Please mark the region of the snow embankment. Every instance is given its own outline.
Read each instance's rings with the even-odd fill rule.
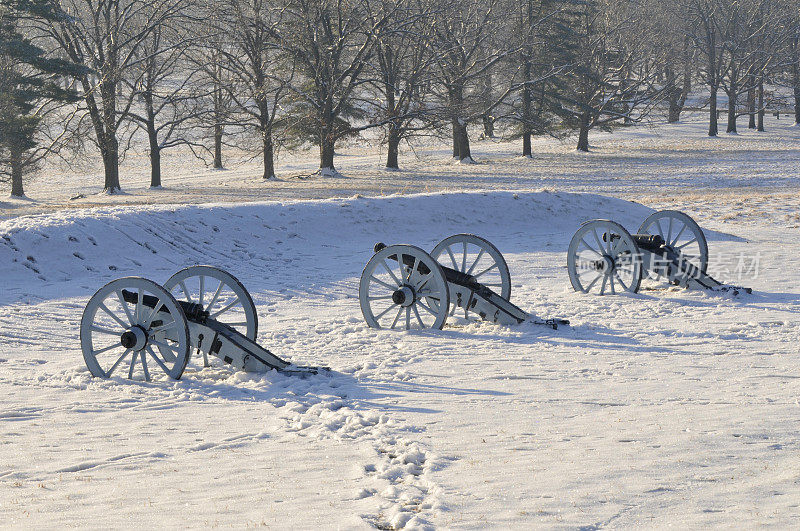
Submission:
[[[375,242],[412,243],[425,248],[453,233],[472,232],[489,238],[519,234],[519,246],[525,249],[527,237],[573,231],[582,221],[598,217],[612,218],[634,228],[651,210],[635,203],[594,194],[543,192],[495,192],[449,193],[294,202],[273,202],[192,206],[118,207],[63,211],[51,214],[22,217],[0,223],[0,263],[4,264],[4,280],[8,286],[60,286],[56,295],[76,294],[63,292],[68,281],[110,279],[128,275],[150,276],[159,281],[181,267],[199,263],[216,264],[244,277],[277,275],[303,257],[325,256],[324,248],[334,241],[340,247],[362,249],[367,259]]]

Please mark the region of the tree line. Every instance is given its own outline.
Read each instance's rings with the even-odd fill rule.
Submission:
[[[396,169],[402,142],[418,135],[433,135],[452,142],[453,159],[470,164],[470,126],[479,125],[487,138],[501,125],[504,135],[519,139],[521,155],[532,157],[532,136],[577,137],[577,150],[588,151],[590,131],[638,122],[655,113],[665,113],[669,122],[678,122],[693,93],[709,95],[697,104],[708,108],[709,135],[717,135],[722,112],[727,116],[727,132],[736,132],[738,117],[749,116],[748,126],[763,131],[765,110],[779,98],[794,106],[795,120],[800,123],[800,9],[796,0],[385,0],[2,0],[0,7],[0,179],[11,182],[12,195],[24,195],[23,177],[35,171],[46,157],[99,157],[104,167],[104,188],[109,194],[121,190],[119,163],[136,138],[145,138],[151,164],[151,187],[161,186],[161,152],[181,146],[216,168],[224,167],[226,148],[235,146],[262,160],[264,180],[274,178],[276,151],[318,146],[320,175],[335,175],[336,142],[378,129],[386,148],[386,167]],[[727,96],[725,110],[718,104],[720,94]]]

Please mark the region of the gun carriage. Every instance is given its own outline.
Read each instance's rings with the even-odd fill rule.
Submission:
[[[737,296],[740,292],[751,293],[751,289],[723,284],[708,274],[708,244],[702,229],[693,219],[684,213],[672,210],[664,210],[652,214],[644,220],[636,234],[630,234],[621,224],[608,220],[597,219],[585,222],[574,235],[569,245],[567,256],[567,267],[572,286],[577,291],[602,295],[616,293],[620,291],[638,292],[642,279],[647,277],[665,280],[674,285],[690,289],[701,289],[720,292],[730,292]]]
[[[562,319],[540,320],[510,302],[511,284],[508,266],[500,251],[487,240],[471,234],[457,234],[447,238],[436,245],[430,254],[413,245],[386,245],[379,243],[374,246],[375,253],[365,267],[360,279],[359,297],[362,313],[368,325],[374,328],[441,329],[449,316],[454,315],[459,308],[467,318],[471,313],[491,322],[509,325],[530,321],[556,328],[570,323]]]
[[[249,293],[233,275],[211,266],[192,266],[178,272],[161,285],[142,277],[125,277],[110,282],[97,291],[87,304],[82,316],[80,334],[82,353],[92,376],[107,378],[127,368],[127,377],[131,379],[140,374],[149,382],[154,374],[163,373],[176,380],[181,377],[193,351],[202,356],[205,366],[209,366],[209,354],[238,369],[250,372],[263,372],[273,369],[287,373],[315,373],[322,368],[295,366],[256,343],[258,320],[255,306]]]

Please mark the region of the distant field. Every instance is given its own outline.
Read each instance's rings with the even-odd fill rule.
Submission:
[[[130,153],[121,168],[122,195],[112,196],[102,195],[102,170],[96,165],[76,163],[70,167],[50,167],[26,186],[29,201],[0,200],[0,217],[98,205],[135,204],[193,203],[346,197],[358,194],[373,196],[448,190],[452,191],[490,189],[587,191],[659,203],[691,193],[700,201],[732,200],[775,196],[774,207],[782,212],[784,202],[792,210],[800,183],[800,128],[792,127],[791,119],[767,116],[767,133],[757,133],[742,127],[738,135],[721,134],[716,138],[706,137],[706,114],[698,113],[679,124],[629,127],[611,133],[593,132],[590,138],[593,149],[589,154],[575,152],[573,140],[562,142],[545,138],[535,139],[533,159],[518,158],[520,143],[500,140],[473,140],[474,155],[479,164],[463,166],[452,162],[446,140],[427,139],[403,150],[399,172],[383,170],[384,155],[379,144],[364,142],[341,147],[335,163],[344,178],[297,178],[313,173],[319,164],[316,150],[299,153],[280,152],[277,163],[278,180],[263,182],[256,163],[235,162],[237,154],[231,154],[230,170],[217,171],[206,168],[194,156],[164,152],[163,190],[149,190],[149,163],[145,154]]]

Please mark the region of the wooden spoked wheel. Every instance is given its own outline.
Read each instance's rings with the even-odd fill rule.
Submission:
[[[702,229],[692,218],[685,213],[673,210],[663,210],[652,214],[646,218],[639,228],[638,234],[659,235],[664,241],[666,246],[680,253],[682,258],[705,273],[708,265],[708,245]],[[654,266],[650,271],[656,277],[661,276],[663,269]]]
[[[190,343],[188,325],[182,308],[171,294],[155,282],[139,277],[127,277],[112,281],[101,288],[88,302],[82,316],[80,334],[82,352],[86,363],[92,375],[103,378],[126,373],[129,380],[141,375],[148,382],[157,374],[162,373],[174,379],[180,379],[190,356]]]
[[[172,294],[176,299],[199,304],[209,313],[209,317],[235,329],[250,339],[255,340],[257,335],[258,319],[254,303],[249,293],[239,280],[226,271],[208,265],[198,265],[185,268],[177,272],[164,283],[164,288]]]
[[[602,295],[615,294],[621,291],[637,292],[641,283],[642,271],[642,259],[639,248],[626,229],[617,223],[606,220],[593,220],[583,224],[574,235],[569,245],[567,260],[568,272],[572,286],[577,291]]]
[[[446,320],[449,306],[449,296],[448,285],[441,267],[428,253],[418,247],[407,245],[395,245],[382,248],[372,257],[365,267],[360,280],[359,295],[361,310],[368,325],[373,328],[410,329],[442,328]]]

